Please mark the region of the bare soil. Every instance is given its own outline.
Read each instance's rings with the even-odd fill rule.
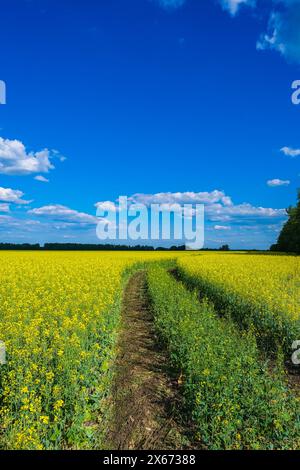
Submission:
[[[119,450],[136,450],[140,449],[151,450],[161,450],[191,448],[182,426],[179,422],[178,415],[181,400],[178,380],[170,373],[167,354],[159,344],[155,331],[147,292],[146,271],[139,271],[131,277],[124,292],[122,319],[122,327],[119,339],[115,375],[115,382],[113,388],[113,415],[108,440],[110,449]]]

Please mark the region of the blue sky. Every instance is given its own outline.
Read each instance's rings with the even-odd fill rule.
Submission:
[[[1,53],[0,79],[7,85],[7,104],[0,107],[0,241],[29,242],[66,241],[97,242],[95,227],[96,204],[103,201],[114,201],[122,194],[138,201],[206,202],[206,246],[214,247],[226,242],[234,248],[265,248],[275,241],[285,217],[284,208],[295,202],[300,172],[300,107],[291,103],[291,83],[300,78],[300,0],[295,0],[115,0],[1,0]]]

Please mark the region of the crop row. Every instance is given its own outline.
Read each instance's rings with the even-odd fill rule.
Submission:
[[[253,330],[259,343],[265,351],[275,351],[282,347],[286,355],[290,355],[292,343],[296,340],[300,340],[300,257],[239,254],[203,254],[196,256],[182,257],[178,259],[178,269],[180,277],[191,287],[198,289],[202,296],[208,298],[213,301],[219,313],[227,312],[243,328]]]
[[[261,362],[255,338],[250,332],[239,332],[234,323],[227,319],[221,319],[216,314],[212,305],[206,299],[199,302],[197,294],[186,289],[184,285],[176,280],[162,268],[156,266],[149,270],[148,278],[149,292],[153,309],[156,327],[169,352],[171,363],[182,379],[185,404],[185,412],[191,420],[195,439],[200,447],[211,449],[291,449],[298,448],[300,443],[300,414],[299,399],[290,392],[285,380],[285,376],[279,365],[270,376],[267,365]]]

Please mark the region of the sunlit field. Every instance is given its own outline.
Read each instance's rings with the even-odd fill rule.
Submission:
[[[0,366],[0,449],[82,449],[105,448],[107,424],[110,418],[110,396],[117,339],[121,326],[121,310],[124,287],[135,270],[142,269],[148,272],[148,286],[155,324],[159,336],[170,352],[170,363],[177,371],[183,386],[183,398],[187,414],[195,424],[195,441],[206,448],[299,448],[299,400],[287,384],[281,354],[289,354],[291,342],[300,338],[299,318],[300,310],[300,259],[292,256],[178,252],[0,252],[0,340],[6,345],[7,363]],[[277,365],[271,375],[267,362],[268,355]]]
[[[218,305],[219,309],[229,310],[232,315],[241,325],[252,326],[260,338],[265,341],[265,346],[274,347],[281,345],[287,351],[291,348],[292,342],[300,336],[300,258],[295,256],[281,256],[253,254],[206,253],[190,258],[181,258],[178,263],[180,272],[188,283],[200,289],[203,295],[212,299]]]
[[[111,359],[114,354],[115,334],[118,328],[122,282],[122,273],[136,262],[170,256],[168,254],[106,253],[27,253],[1,252],[0,257],[0,340],[5,342],[8,356],[7,366],[0,366],[1,393],[0,418],[0,446],[11,448],[26,448],[91,447],[102,442],[98,432],[102,430],[101,420],[105,420],[106,406],[105,402],[109,388]]]

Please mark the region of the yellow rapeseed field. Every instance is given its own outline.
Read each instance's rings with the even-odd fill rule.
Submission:
[[[0,341],[5,341],[8,360],[6,366],[0,366],[0,448],[20,449],[69,448],[88,448],[101,445],[101,420],[105,419],[106,406],[105,402],[109,386],[110,361],[114,353],[113,346],[119,318],[119,306],[122,288],[122,272],[136,262],[169,257],[169,253],[55,252],[0,252]]]
[[[186,258],[182,258],[179,262],[187,272],[193,275],[199,276],[227,289],[238,293],[252,302],[265,302],[272,310],[278,310],[294,319],[300,318],[300,258],[295,256],[283,256],[261,255],[218,253],[214,252],[211,254],[202,254],[195,256]]]
[[[120,323],[120,308],[124,283],[136,266],[152,261],[177,259],[179,272],[190,287],[198,287],[203,295],[211,298],[217,308],[230,308],[233,317],[247,326],[255,327],[257,336],[267,339],[274,338],[285,347],[292,340],[299,329],[300,297],[300,262],[298,257],[210,253],[135,252],[0,252],[0,340],[6,344],[7,365],[0,365],[0,449],[81,449],[100,448],[105,445],[105,428],[109,415],[109,403],[113,361],[116,353],[116,340]]]
[[[295,256],[285,256],[239,253],[214,253],[197,254],[189,257],[183,257],[178,260],[179,268],[188,281],[197,284],[203,294],[207,295],[221,307],[230,308],[231,312],[240,322],[257,327],[258,335],[274,336],[275,340],[284,343],[287,349],[292,345],[291,341],[300,339],[300,337],[295,336],[300,329],[300,258]]]

